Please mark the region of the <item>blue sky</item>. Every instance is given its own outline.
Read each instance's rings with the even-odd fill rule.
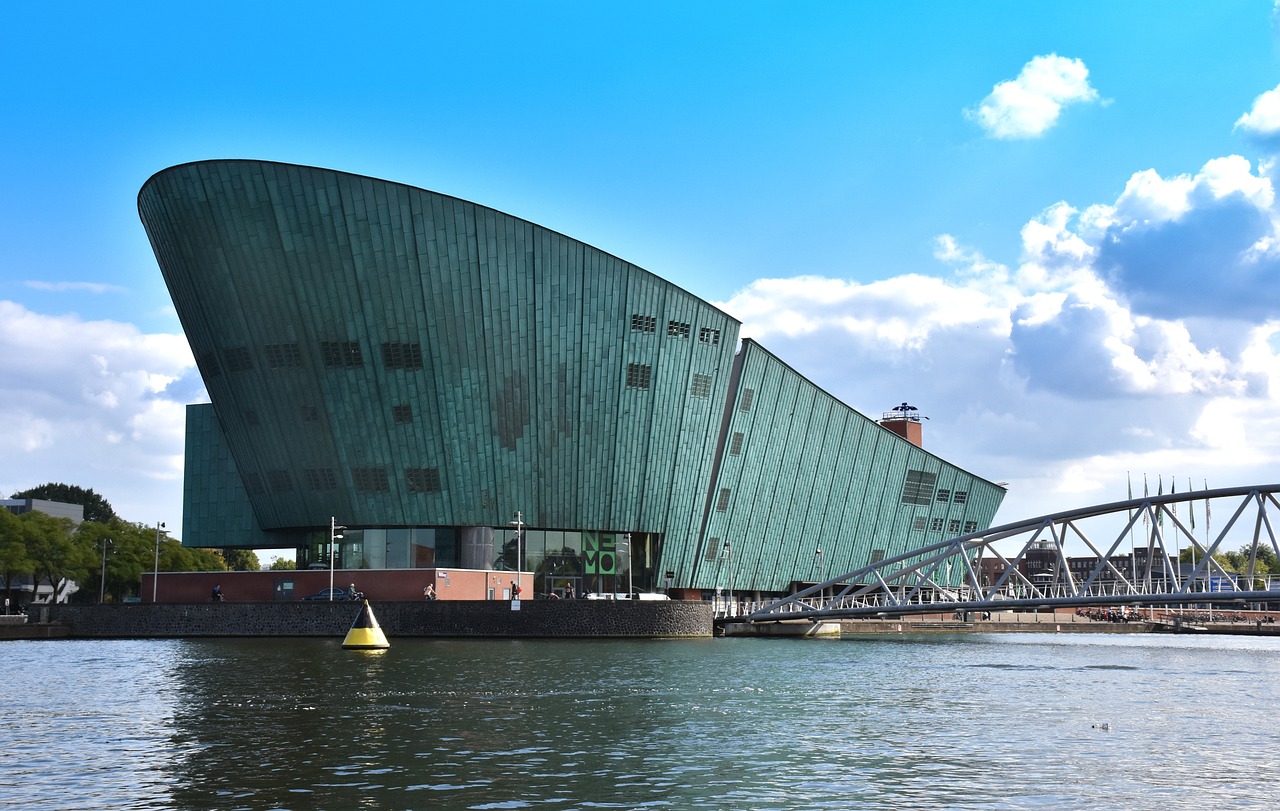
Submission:
[[[0,7],[0,377],[0,488],[7,493],[53,479],[95,488],[128,520],[181,522],[182,405],[205,397],[135,210],[136,192],[151,174],[175,163],[212,158],[265,158],[368,174],[461,197],[537,222],[634,262],[731,311],[751,335],[827,389],[870,416],[908,399],[929,415],[925,446],[1011,489],[1000,521],[1122,497],[1127,471],[1224,486],[1276,480],[1280,453],[1280,208],[1275,199],[1280,131],[1280,53],[1275,10],[1269,2],[934,3],[374,3],[371,10],[331,3],[31,3]]]

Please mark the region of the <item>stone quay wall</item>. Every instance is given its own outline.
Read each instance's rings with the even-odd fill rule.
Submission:
[[[708,637],[712,635],[712,610],[708,603],[668,601],[525,600],[514,610],[511,601],[370,602],[375,617],[387,637],[597,638],[602,637],[638,637],[645,638]],[[232,636],[345,636],[362,609],[360,602],[296,602],[246,603],[63,605],[42,606],[33,620],[61,625],[69,638],[164,638]]]

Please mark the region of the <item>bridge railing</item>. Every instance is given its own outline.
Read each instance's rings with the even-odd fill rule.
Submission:
[[[1123,604],[1187,604],[1260,600],[1280,602],[1280,573],[1272,573],[1258,560],[1280,558],[1275,527],[1280,520],[1279,484],[1151,496],[1054,514],[953,538],[878,561],[745,613],[752,622],[767,622],[796,617],[896,615],[944,610],[994,610],[1005,607]],[[1229,571],[1219,559],[1227,541],[1246,541],[1241,550],[1248,560],[1242,571]],[[1095,557],[1068,560],[1067,543],[1084,545]],[[1098,535],[1092,524],[1117,525],[1122,527],[1115,535]],[[1229,516],[1215,533],[1210,523],[1210,502],[1218,516]],[[1205,520],[1197,532],[1194,508],[1200,506]],[[742,603],[735,603],[724,612],[744,613]],[[1011,556],[1000,551],[1020,542]],[[1035,574],[1026,574],[1034,561]]]

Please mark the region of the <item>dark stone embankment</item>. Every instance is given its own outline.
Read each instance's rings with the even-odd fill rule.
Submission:
[[[538,600],[521,602],[518,611],[507,601],[372,602],[370,606],[387,637],[659,638],[712,636],[711,605],[697,602],[651,601]],[[60,605],[42,606],[27,627],[40,628],[46,617],[50,628],[61,628],[63,638],[164,638],[234,636],[344,636],[360,612],[359,602],[206,603],[196,604]]]

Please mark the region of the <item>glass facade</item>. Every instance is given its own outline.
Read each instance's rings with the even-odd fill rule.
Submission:
[[[660,537],[646,533],[632,533],[525,529],[519,552],[523,571],[534,573],[537,591],[563,594],[571,587],[574,593],[652,591],[662,586],[656,567],[660,554]],[[461,568],[458,529],[450,527],[393,528],[346,529],[333,548],[334,569]],[[512,571],[516,568],[517,542],[515,530],[505,527],[493,529],[492,569]],[[300,567],[329,568],[329,538],[327,532],[312,532],[306,545],[298,549],[297,557]]]

